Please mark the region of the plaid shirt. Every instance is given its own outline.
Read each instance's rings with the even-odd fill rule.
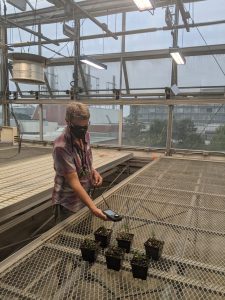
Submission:
[[[87,131],[85,138],[84,146],[84,150],[80,149],[75,141],[73,139],[67,126],[63,133],[55,140],[53,150],[54,168],[56,173],[54,182],[54,187],[53,191],[52,200],[53,204],[59,204],[71,211],[76,212],[85,206],[85,205],[76,194],[65,180],[65,175],[73,172],[77,173],[81,184],[86,191],[89,192],[92,185],[91,183],[92,173],[92,152],[90,146],[90,135]],[[84,162],[86,166],[85,171],[83,168]]]

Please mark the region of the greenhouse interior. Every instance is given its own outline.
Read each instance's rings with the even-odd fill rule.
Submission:
[[[71,300],[150,300],[225,300],[225,33],[225,0],[6,0],[0,0],[0,253],[0,300]]]

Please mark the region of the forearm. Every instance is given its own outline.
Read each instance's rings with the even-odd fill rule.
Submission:
[[[95,209],[95,205],[92,200],[87,193],[78,180],[72,180],[74,181],[70,181],[69,183],[74,192],[75,192],[84,204],[88,206],[89,209],[93,210],[94,207]]]
[[[85,190],[81,185],[80,183],[78,184],[77,185],[74,189],[73,189],[75,193],[76,193],[81,200],[85,204],[87,205],[89,209],[93,210],[96,207],[93,201],[89,196]]]
[[[97,208],[96,206],[85,190],[80,183],[77,173],[73,172],[75,173],[71,173],[65,176],[66,181],[68,182],[70,186],[76,194],[87,207],[88,205],[88,207],[95,216],[104,220],[107,220],[107,218],[101,210],[102,209]]]

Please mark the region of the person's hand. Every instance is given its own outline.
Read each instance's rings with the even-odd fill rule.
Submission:
[[[105,221],[109,220],[108,219],[104,213],[103,213],[101,209],[99,209],[96,207],[95,206],[92,210],[92,213],[97,217]]]
[[[93,170],[92,177],[92,183],[94,187],[98,187],[102,185],[103,179],[99,173],[95,170]]]

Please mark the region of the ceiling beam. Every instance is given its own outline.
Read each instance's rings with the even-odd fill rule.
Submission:
[[[109,30],[107,25],[100,22],[94,17],[93,18],[92,14],[87,11],[80,5],[72,0],[67,1],[66,0],[65,5],[67,5],[70,11],[73,12],[77,11],[77,10],[81,12],[81,14],[85,17],[89,19],[104,31],[108,36],[112,37],[116,40],[119,38],[113,32]],[[73,13],[72,15],[74,15]]]
[[[183,0],[177,0],[177,3],[179,10],[180,11],[183,22],[188,33],[189,31],[190,33],[190,29],[189,24],[187,20],[187,11],[186,13],[184,5]]]
[[[115,98],[100,98],[88,99],[87,97],[83,97],[80,101],[83,103],[91,105],[167,105],[165,106],[172,105],[206,105],[221,104],[225,104],[225,98],[202,97],[190,98],[183,98],[179,97],[175,99],[155,98],[141,98],[136,99],[131,97],[118,100],[115,100]],[[75,103],[68,98],[56,99],[40,99],[36,100],[33,98],[31,99],[20,99],[12,101],[15,104],[60,104],[67,105],[65,104]]]
[[[141,34],[146,33],[150,33],[158,31],[171,31],[171,29],[182,29],[186,27],[183,25],[177,25],[179,26],[167,27],[157,27],[140,29],[116,32],[114,33],[118,36],[129,35]],[[216,25],[225,24],[225,20],[217,20],[219,21],[205,22],[190,24],[190,28],[207,26],[211,26]],[[22,47],[39,45],[39,43],[34,41],[35,42],[26,42],[9,44],[9,46],[16,48],[17,47]],[[79,40],[84,40],[99,39],[107,37],[107,34],[98,34],[94,35],[81,36]],[[52,41],[60,43],[65,43],[71,41],[71,42],[73,41],[69,38],[64,38],[60,39],[56,39]],[[42,41],[41,44],[43,45],[50,44],[50,42],[46,41]]]
[[[155,59],[170,58],[169,49],[158,49],[160,50],[139,51],[120,53],[112,53],[97,55],[93,55],[94,58],[102,62],[117,62],[121,61],[121,56],[125,61],[142,60]],[[182,52],[185,56],[197,56],[217,54],[225,54],[225,44],[220,45],[215,45],[203,46],[189,47],[181,48]],[[59,58],[51,59],[47,61],[47,65],[52,66],[69,65],[73,65],[74,61],[74,57],[70,57],[66,58]]]
[[[34,6],[31,4],[29,0],[25,0],[26,2],[32,10],[35,10]]]
[[[44,78],[47,89],[51,98],[55,97],[54,96],[51,89],[48,79],[48,78],[45,72],[44,74]]]
[[[62,9],[50,6],[46,8],[35,10],[37,11],[29,11],[21,13],[11,14],[7,16],[11,21],[16,20],[18,24],[25,26],[32,26],[39,23],[44,24],[62,22],[65,20],[71,20],[74,16],[66,16],[63,7]],[[106,15],[127,12],[138,11],[137,7],[132,0],[116,0],[112,1],[98,0],[91,0],[89,1],[85,1],[79,2],[80,7],[89,13],[94,17],[104,16]],[[168,1],[169,0],[158,0],[156,3],[156,7],[164,7],[168,5]],[[81,11],[75,11],[75,17],[78,18],[87,18]],[[204,1],[206,0],[184,0],[183,3],[197,2]],[[176,0],[170,0],[169,4],[177,4]]]
[[[33,34],[33,35],[43,39],[46,41],[56,45],[59,46],[59,43],[48,38],[42,34],[39,33],[32,30],[21,25],[19,25],[13,21],[9,20],[10,19],[5,19],[2,17],[0,17],[0,22],[1,22],[7,25],[8,24],[10,24],[23,30],[29,33]]]

